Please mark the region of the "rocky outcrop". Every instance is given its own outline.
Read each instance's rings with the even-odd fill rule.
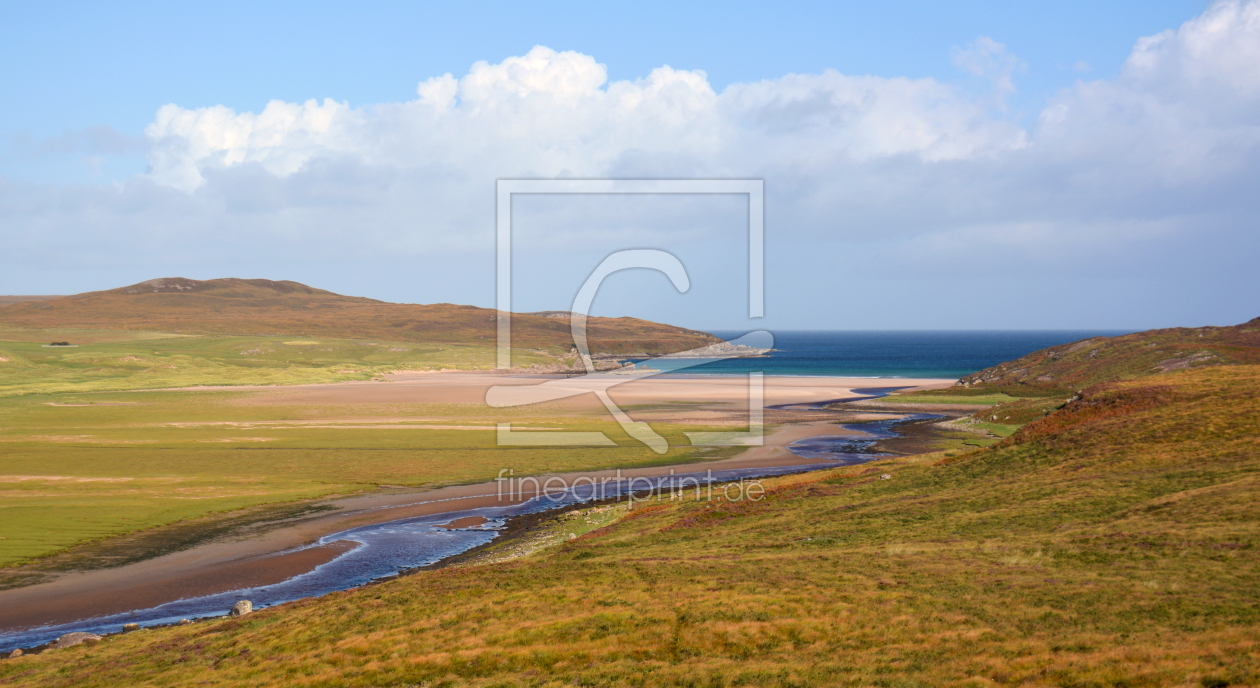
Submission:
[[[769,353],[772,349],[764,349],[735,344],[728,342],[720,342],[714,344],[682,352],[668,354],[668,358],[715,358],[760,356]]]
[[[101,636],[92,633],[84,632],[73,632],[61,636],[53,643],[52,647],[60,649],[74,646],[88,642],[95,642],[100,640]]]
[[[1168,372],[1188,368],[1192,366],[1203,364],[1207,364],[1214,360],[1220,358],[1215,353],[1208,351],[1201,351],[1187,356],[1167,359],[1157,362],[1154,367],[1159,369],[1162,372]]]

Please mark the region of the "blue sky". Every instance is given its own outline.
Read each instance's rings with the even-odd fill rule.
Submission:
[[[7,3],[0,31],[0,236],[10,249],[0,257],[0,293],[74,293],[164,276],[293,278],[332,290],[402,301],[493,304],[493,184],[496,177],[756,177],[767,182],[767,326],[785,328],[1132,328],[1238,322],[1260,314],[1260,287],[1251,265],[1260,213],[1250,188],[1260,165],[1260,87],[1254,75],[1260,44],[1256,2],[1124,2],[799,3],[647,4],[619,7],[582,4],[250,3]],[[742,328],[730,265],[740,263],[741,209],[722,200],[696,199],[691,204],[524,206],[518,303],[530,309],[562,308],[601,255],[620,248],[658,246],[686,256],[696,289],[676,296],[652,274],[620,274],[596,303],[597,314],[627,314],[715,329]]]
[[[600,3],[404,3],[254,2],[4,3],[6,21],[0,24],[0,92],[5,94],[0,120],[0,140],[8,144],[0,170],[10,177],[43,181],[90,181],[101,176],[122,178],[145,170],[143,153],[108,156],[100,170],[73,156],[19,154],[64,133],[101,125],[138,138],[159,107],[172,102],[188,108],[225,105],[238,111],[257,111],[273,98],[293,102],[329,98],[357,105],[407,100],[420,78],[447,73],[460,74],[478,60],[497,62],[540,45],[592,55],[608,66],[609,80],[636,79],[663,65],[706,72],[713,87],[831,69],[854,75],[927,77],[965,84],[969,77],[950,60],[951,51],[985,35],[1004,44],[1026,63],[1010,115],[1027,118],[1041,109],[1047,97],[1081,79],[1113,77],[1138,37],[1173,27],[1201,12],[1206,2],[1181,0],[1127,0],[1112,2],[852,2],[790,3],[738,2],[715,5],[651,2],[616,8]]]

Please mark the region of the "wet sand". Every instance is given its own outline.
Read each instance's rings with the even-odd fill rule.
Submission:
[[[172,554],[116,568],[67,574],[48,582],[0,592],[0,630],[12,630],[155,606],[170,601],[281,581],[331,560],[353,544],[341,543],[292,551],[328,535],[355,527],[406,518],[516,502],[535,496],[527,493],[511,499],[497,482],[425,490],[389,490],[325,501],[337,510],[321,513],[250,538],[212,542]],[[348,383],[279,388],[255,388],[267,394],[253,395],[243,403],[395,403],[420,399],[481,403],[489,386],[497,384],[536,384],[542,379],[456,373],[412,376],[395,383]],[[571,482],[577,478],[652,477],[709,469],[759,468],[829,463],[801,458],[785,448],[791,443],[811,436],[844,434],[835,424],[838,419],[783,425],[767,435],[763,446],[753,447],[732,458],[706,462],[623,470],[598,470],[556,475]],[[670,379],[638,380],[621,386],[616,398],[619,403],[659,403],[700,397],[710,404],[746,404],[746,379],[723,378],[716,380]],[[831,378],[767,378],[766,404],[819,401],[856,397],[852,389],[876,386],[941,385],[941,380],[896,381]],[[448,527],[468,527],[454,520]]]
[[[340,541],[295,551],[208,564],[184,570],[169,570],[162,576],[130,576],[126,566],[109,573],[124,575],[96,576],[91,573],[70,574],[53,582],[8,592],[25,594],[12,596],[0,610],[0,629],[7,630],[59,623],[154,606],[161,603],[190,596],[189,591],[196,595],[207,595],[245,587],[278,583],[310,570],[358,546],[354,541]]]

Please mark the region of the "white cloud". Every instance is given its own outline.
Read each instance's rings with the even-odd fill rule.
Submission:
[[[956,65],[990,84],[980,95],[931,79],[850,76],[830,71],[734,85],[716,94],[703,72],[660,67],[639,80],[609,82],[606,68],[590,56],[540,47],[497,64],[477,62],[461,78],[446,74],[419,82],[416,100],[355,108],[336,101],[271,102],[259,113],[165,105],[145,132],[150,172],[114,186],[38,188],[12,183],[0,189],[0,214],[20,245],[35,251],[51,227],[74,236],[77,251],[102,254],[159,237],[172,256],[214,254],[247,239],[258,255],[321,257],[423,254],[487,249],[493,229],[493,180],[508,177],[765,177],[772,241],[884,243],[905,255],[974,262],[991,246],[1005,264],[1052,271],[1111,262],[1108,269],[1142,271],[1171,256],[1194,254],[1193,234],[1206,226],[1246,244],[1260,212],[1253,185],[1260,166],[1260,2],[1223,1],[1177,29],[1139,40],[1116,79],[1084,81],[1053,97],[1027,131],[1000,113],[1001,100],[1013,91],[1023,62],[987,36],[954,52]],[[557,238],[595,231],[572,218],[557,218]]]
[[[300,170],[313,159],[337,153],[339,144],[348,143],[345,130],[358,121],[359,115],[343,104],[328,100],[321,104],[313,100],[299,105],[272,100],[261,113],[236,113],[222,106],[188,110],[169,103],[159,109],[154,122],[146,128],[145,133],[151,143],[149,157],[152,178],[162,184],[186,190],[195,189],[205,181],[202,168],[224,168],[251,162],[258,162],[269,172],[278,176],[288,176]]]
[[[256,162],[278,177],[293,175],[314,159],[355,159],[363,164],[415,169],[441,163],[489,180],[504,175],[607,175],[631,158],[638,162],[656,155],[671,161],[686,160],[694,173],[748,173],[763,165],[798,157],[864,160],[908,154],[930,161],[966,158],[1024,145],[1024,133],[1008,123],[991,121],[982,105],[931,79],[851,77],[832,72],[816,75],[790,75],[773,81],[733,86],[721,95],[713,92],[703,73],[660,67],[641,80],[607,83],[606,68],[589,56],[537,47],[524,56],[510,58],[495,66],[480,61],[458,80],[448,74],[421,82],[416,101],[355,109],[336,102],[293,104],[273,101],[260,113],[235,113],[221,106],[191,110],[165,105],[146,132],[152,143],[152,178],[163,184],[192,191],[206,182],[202,171]]]

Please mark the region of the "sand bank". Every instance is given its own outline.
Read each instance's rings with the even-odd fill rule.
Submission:
[[[386,376],[386,382],[350,382],[312,385],[275,386],[235,386],[188,388],[183,391],[259,391],[239,402],[253,405],[450,403],[483,404],[491,387],[502,386],[538,385],[545,382],[578,388],[585,384],[582,377],[555,375],[510,375],[479,372],[433,373],[401,372]],[[624,406],[686,402],[746,409],[748,380],[739,376],[657,376],[629,380],[608,388],[611,399]],[[918,378],[913,379],[764,376],[766,406],[845,399],[861,396],[851,390],[875,387],[937,388],[951,385],[953,380]],[[594,394],[586,393],[550,403],[561,404],[577,409],[603,409]]]

